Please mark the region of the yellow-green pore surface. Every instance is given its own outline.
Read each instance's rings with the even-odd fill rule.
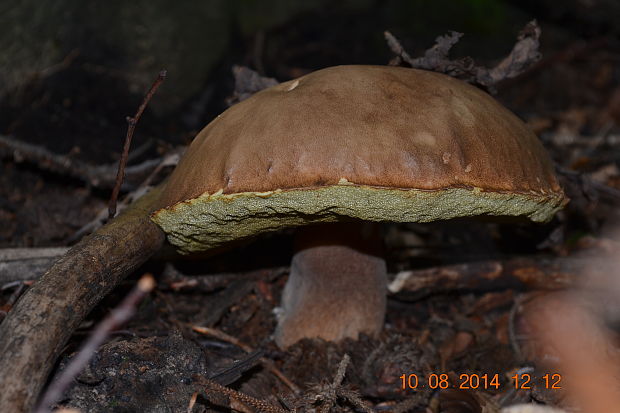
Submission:
[[[168,235],[168,240],[182,252],[202,251],[218,247],[228,242],[287,227],[349,219],[401,222],[424,222],[468,216],[523,216],[535,221],[547,221],[566,201],[547,155],[535,135],[515,116],[483,92],[462,82],[439,74],[403,68],[368,66],[342,66],[321,70],[263,91],[224,112],[198,135],[167,182],[153,219]]]
[[[561,196],[542,197],[533,195],[486,192],[463,188],[449,188],[437,191],[402,190],[350,185],[336,185],[318,188],[282,191],[267,193],[251,193],[202,195],[191,201],[178,204],[171,208],[161,210],[152,218],[167,232],[169,241],[183,252],[203,251],[220,246],[231,241],[283,228],[321,222],[334,222],[347,217],[373,221],[408,222],[427,222],[466,216],[492,215],[507,216],[525,216],[535,221],[546,221],[559,209],[563,201]]]

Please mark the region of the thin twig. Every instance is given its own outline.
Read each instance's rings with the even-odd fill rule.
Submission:
[[[221,385],[214,381],[198,375],[193,375],[192,378],[200,384],[204,386],[209,390],[218,392],[243,403],[251,406],[261,412],[272,413],[289,413],[288,411],[279,407],[273,405],[263,400],[258,399],[240,392]]]
[[[508,331],[509,341],[516,358],[521,363],[524,359],[518,339],[516,331],[516,324],[517,316],[521,309],[523,302],[526,301],[526,297],[522,295],[515,298],[513,305],[509,313],[508,324]]]
[[[14,304],[24,291],[25,289],[28,284],[25,282],[21,282],[17,287],[16,289],[11,295],[7,301],[5,305],[9,306],[13,306]]]
[[[340,362],[335,376],[333,381],[332,386],[336,387],[341,385],[346,373],[346,370],[351,360],[350,356],[347,354],[345,354]]]
[[[210,335],[219,339],[237,346],[248,353],[252,353],[255,350],[250,346],[242,342],[236,338],[214,328],[190,325],[192,330],[198,333],[206,335]],[[281,372],[273,363],[273,361],[265,357],[261,357],[261,361],[265,367],[269,370],[288,387],[296,394],[300,393],[300,388],[296,385]]]
[[[126,322],[135,314],[137,306],[142,300],[155,286],[155,282],[153,278],[150,274],[145,274],[138,282],[136,286],[125,298],[96,328],[77,354],[67,366],[51,384],[43,396],[38,406],[35,410],[35,413],[46,413],[50,411],[50,406],[55,403],[60,399],[71,382],[83,369],[95,353],[101,344],[104,342],[111,332]]]
[[[203,275],[186,275],[181,273],[171,265],[167,265],[164,269],[160,282],[162,285],[162,289],[168,288],[174,291],[211,292],[217,289],[229,286],[233,281],[242,280],[260,280],[270,282],[283,275],[289,273],[289,267],[278,267],[267,269],[260,269],[247,272],[231,273],[222,273]]]
[[[195,404],[196,404],[197,398],[199,394],[197,391],[193,393],[188,404],[187,413],[191,413]]]
[[[133,202],[147,192],[151,183],[154,179],[164,167],[175,166],[179,161],[181,156],[185,149],[183,145],[172,150],[162,157],[157,159],[158,164],[151,172],[142,183],[141,183],[126,196],[118,205],[117,212],[121,212]],[[106,221],[109,215],[108,210],[104,208],[99,211],[94,219],[83,226],[72,235],[64,241],[70,244],[80,239],[86,234],[94,231],[103,225]],[[131,167],[126,169],[128,173]]]
[[[374,409],[370,406],[368,402],[364,401],[358,392],[356,391],[344,388],[337,389],[338,396],[346,400],[355,407],[360,410],[367,413],[375,413]]]
[[[34,73],[34,76],[40,79],[48,77],[54,74],[66,69],[71,66],[71,65],[80,54],[81,53],[79,49],[75,48],[70,51],[63,59],[62,61],[51,66],[45,68],[39,71]]]
[[[112,192],[109,204],[109,214],[108,219],[112,219],[116,213],[116,207],[118,195],[124,178],[124,174],[132,138],[137,124],[150,100],[161,84],[165,79],[167,73],[166,70],[162,70],[155,81],[154,81],[139,107],[134,117],[127,117],[128,127],[123,149],[120,161],[116,180],[116,184]]]
[[[342,383],[345,377],[347,368],[350,363],[351,359],[349,355],[345,354],[339,364],[336,373],[332,382],[328,384],[315,386],[312,390],[315,394],[307,400],[311,403],[307,406],[309,410],[318,403],[321,404],[315,410],[318,412],[329,412],[336,404],[339,398],[348,402],[358,409],[367,413],[373,413],[373,410],[369,404],[362,399],[359,393],[342,385]]]
[[[422,403],[424,399],[423,393],[419,392],[415,393],[404,400],[398,403],[392,407],[389,411],[392,413],[405,413],[411,411]]]
[[[171,150],[167,153],[161,158],[159,158],[159,163],[139,186],[138,189],[147,187],[151,185],[151,183],[163,168],[168,167],[176,166],[179,162],[182,156],[186,149],[186,146],[180,146]]]
[[[216,338],[234,345],[249,353],[253,351],[252,347],[242,342],[236,338],[225,333],[217,329],[207,327],[190,325],[191,329],[199,334],[208,335],[212,336]]]
[[[17,280],[19,281],[14,281],[3,284],[0,287],[0,291],[4,291],[10,289],[19,287],[20,285],[34,282],[31,280],[27,280],[21,281],[23,280]]]

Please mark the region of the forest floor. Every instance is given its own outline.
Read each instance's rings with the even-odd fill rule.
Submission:
[[[118,304],[143,273],[153,273],[158,286],[139,307],[136,316],[101,347],[85,371],[79,375],[61,404],[91,412],[126,411],[222,411],[230,407],[244,412],[254,402],[201,382],[195,375],[209,378],[233,375],[222,383],[250,398],[267,400],[273,410],[299,407],[343,411],[494,412],[507,405],[534,401],[555,407],[568,404],[566,392],[552,387],[558,372],[540,363],[528,306],[544,297],[581,284],[588,273],[603,268],[619,268],[620,236],[613,224],[620,224],[620,47],[610,39],[575,39],[560,50],[543,50],[545,56],[525,73],[499,85],[497,98],[526,121],[540,138],[556,164],[562,185],[571,201],[549,224],[495,223],[460,220],[429,224],[385,224],[390,283],[401,273],[412,270],[424,287],[390,292],[384,332],[377,336],[335,343],[307,339],[283,351],[271,341],[276,322],[273,309],[278,305],[292,255],[292,233],[285,231],[206,260],[186,260],[162,255],[152,259],[100,304],[75,333],[56,369],[62,371],[80,344],[107,313]],[[0,102],[2,141],[0,145],[0,248],[68,247],[89,230],[81,230],[106,209],[121,144],[110,136],[123,136],[123,117],[134,112],[138,102],[113,77],[89,73],[77,58],[33,81]],[[170,119],[147,114],[139,124],[130,165],[136,166],[125,184],[125,192],[135,189],[152,170],[151,165],[191,138],[193,131]],[[39,273],[33,272],[11,280],[0,278],[0,319]],[[612,342],[619,343],[617,306],[603,310]],[[229,74],[217,74],[214,84],[233,85]],[[494,283],[482,284],[478,281],[491,273],[504,275]],[[290,78],[308,69],[288,67]],[[593,344],[584,351],[604,352]],[[90,84],[86,92],[74,85]],[[528,376],[532,385],[522,385]]]

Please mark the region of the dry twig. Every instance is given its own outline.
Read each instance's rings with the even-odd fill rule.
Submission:
[[[212,274],[206,275],[186,275],[181,273],[171,265],[167,265],[164,270],[161,278],[162,288],[167,287],[174,291],[211,292],[217,289],[228,286],[234,281],[242,280],[246,281],[257,280],[261,280],[269,282],[289,272],[289,267],[278,267],[271,269],[262,269],[248,272]]]
[[[188,404],[187,413],[191,413],[196,403],[199,392],[194,392],[192,395]]]
[[[279,407],[273,405],[267,402],[223,386],[214,381],[198,375],[192,375],[193,380],[206,387],[205,391],[208,395],[211,392],[215,392],[226,395],[231,398],[253,407],[261,412],[270,413],[289,413],[288,411]]]
[[[397,56],[396,60],[391,63],[397,65],[403,62],[411,67],[443,73],[456,77],[467,82],[479,85],[493,92],[497,84],[502,81],[516,76],[523,72],[531,65],[540,59],[539,46],[540,28],[534,19],[524,27],[518,36],[518,40],[509,55],[493,68],[487,68],[480,66],[476,66],[474,60],[470,57],[454,60],[449,59],[449,51],[458,41],[463,34],[453,31],[446,35],[437,37],[436,44],[425,52],[423,57],[413,58],[407,53],[397,38],[387,31],[384,34],[389,47]]]
[[[590,200],[596,200],[601,196],[616,202],[620,200],[620,190],[617,189],[596,181],[580,172],[570,170],[556,165],[556,170],[562,183],[565,187],[569,185],[572,187],[576,188]]]
[[[130,147],[135,128],[151,98],[165,79],[167,73],[166,70],[161,70],[157,78],[153,83],[145,96],[134,117],[127,117],[128,127],[122,154],[119,163],[118,171],[116,179],[116,183],[113,189],[108,208],[109,213],[108,220],[114,217],[116,213],[116,207],[118,195],[120,191],[123,180]]]
[[[416,393],[411,396],[395,405],[389,410],[392,413],[404,413],[414,411],[413,409],[421,404],[424,398],[422,393]]]
[[[157,159],[157,164],[152,170],[145,180],[136,188],[125,196],[123,200],[117,205],[117,212],[121,212],[133,202],[141,197],[150,190],[150,186],[152,182],[164,167],[176,166],[179,161],[181,156],[185,149],[183,145],[172,150],[162,157]],[[108,220],[109,210],[106,208],[100,210],[94,219],[84,225],[66,240],[66,243],[71,244],[80,239],[85,235],[94,231],[102,226]]]
[[[339,365],[336,373],[332,382],[328,384],[315,386],[310,390],[316,394],[309,397],[309,407],[319,404],[317,411],[326,413],[337,404],[338,399],[342,399],[348,402],[358,409],[368,413],[374,413],[373,409],[364,401],[356,391],[347,388],[342,385],[346,372],[346,370],[351,360],[349,355],[345,354]]]
[[[274,86],[280,83],[275,79],[262,76],[257,72],[250,69],[248,67],[235,65],[233,68],[233,73],[235,80],[235,89],[232,98],[227,101],[228,105],[231,106],[248,98],[257,92],[266,88]]]
[[[117,164],[94,166],[87,163],[74,159],[70,156],[55,154],[40,146],[20,141],[10,136],[0,135],[0,157],[12,158],[16,163],[25,162],[31,163],[42,170],[67,176],[84,182],[92,187],[103,188],[112,188],[115,184],[118,167]],[[160,158],[145,161],[137,165],[127,167],[125,172],[126,178],[134,181],[143,176],[162,162]],[[123,190],[131,190],[133,186],[124,184]],[[136,150],[129,157],[133,156]]]
[[[193,331],[202,334],[213,336],[221,340],[237,346],[248,353],[253,353],[255,350],[251,347],[236,338],[225,333],[219,330],[207,327],[203,327],[190,325]],[[300,393],[300,388],[289,379],[274,365],[273,361],[265,357],[261,357],[261,361],[266,368],[270,371],[290,389],[296,394]]]

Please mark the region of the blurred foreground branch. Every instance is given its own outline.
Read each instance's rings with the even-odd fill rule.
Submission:
[[[99,323],[88,339],[66,367],[52,382],[40,401],[35,413],[46,413],[50,411],[50,406],[60,400],[72,381],[77,377],[112,331],[124,324],[136,313],[137,306],[142,300],[155,286],[155,281],[149,273],[140,278],[137,284],[132,290],[124,299],[104,320]]]

